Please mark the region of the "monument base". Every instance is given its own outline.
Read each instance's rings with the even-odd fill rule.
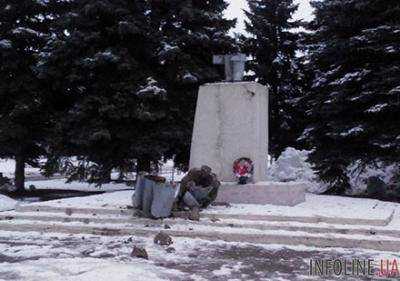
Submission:
[[[268,88],[255,82],[239,82],[235,83],[214,83],[201,86],[198,96],[190,156],[190,168],[200,167],[207,164],[217,176],[219,180],[228,182],[237,180],[231,168],[235,160],[245,157],[251,159],[253,163],[253,179],[257,182],[265,181],[268,155]]]
[[[267,182],[259,182],[261,183],[243,185],[224,183],[221,185],[216,202],[223,202],[241,204],[257,204],[264,205],[268,204],[272,205],[289,206],[294,206],[303,202],[305,202],[305,195],[307,188],[307,183],[289,183]]]

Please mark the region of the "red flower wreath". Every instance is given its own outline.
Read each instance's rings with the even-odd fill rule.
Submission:
[[[236,177],[238,178],[245,177],[249,178],[252,176],[253,172],[253,165],[252,161],[248,158],[240,158],[235,161],[233,165],[233,171]]]

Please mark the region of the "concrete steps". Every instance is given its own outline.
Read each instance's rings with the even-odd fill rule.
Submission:
[[[346,218],[315,216],[289,216],[267,215],[237,214],[213,214],[205,212],[201,213],[202,218],[218,219],[223,220],[228,219],[232,219],[250,221],[264,221],[283,222],[316,223],[322,223],[346,225],[356,225],[379,226],[386,226],[392,219],[394,214],[394,210],[389,217],[378,219],[372,219]],[[117,209],[97,208],[79,208],[57,207],[41,205],[21,205],[16,208],[16,211],[21,212],[46,212],[71,214],[76,213],[92,215],[92,214],[101,215],[120,215],[133,216],[135,210],[124,208]]]
[[[213,241],[237,242],[267,244],[300,245],[319,247],[363,248],[384,251],[400,251],[400,239],[388,236],[356,235],[352,235],[321,233],[315,234],[298,231],[284,231],[280,230],[256,231],[246,228],[236,231],[219,228],[190,227],[174,229],[174,225],[169,229],[165,229],[160,226],[152,226],[147,228],[142,225],[122,225],[116,224],[112,226],[99,224],[92,225],[80,223],[71,224],[69,223],[54,223],[20,220],[22,221],[8,220],[0,221],[0,230],[5,231],[56,233],[77,234],[86,234],[112,236],[143,236],[148,237],[156,234],[161,230],[173,237],[184,237],[202,239]]]
[[[236,242],[270,244],[301,245],[321,247],[363,248],[385,251],[400,251],[400,230],[387,228],[382,225],[367,224],[368,220],[363,221],[353,225],[327,223],[325,218],[319,219],[303,217],[303,221],[297,217],[262,216],[218,214],[203,214],[200,222],[194,222],[181,219],[153,220],[134,217],[133,210],[125,209],[62,208],[46,206],[30,205],[19,206],[16,211],[0,213],[0,231],[25,232],[33,231],[37,232],[77,234],[88,234],[114,236],[153,236],[161,230],[174,237],[183,237],[204,239],[213,241],[218,240],[229,242]],[[165,223],[169,225],[169,229],[164,228]]]
[[[222,220],[214,218],[203,220],[197,222],[179,219],[169,219],[161,221],[157,221],[148,219],[124,215],[119,215],[115,217],[107,216],[87,216],[77,213],[69,215],[60,213],[58,214],[41,212],[39,213],[32,213],[27,212],[23,213],[16,213],[0,214],[0,221],[15,220],[30,221],[34,221],[42,223],[69,223],[74,222],[86,224],[135,224],[143,226],[146,225],[162,225],[167,224],[171,226],[179,225],[180,226],[208,226],[215,229],[222,228],[251,229],[265,231],[270,230],[299,231],[308,233],[323,234],[339,234],[354,235],[377,236],[388,236],[396,238],[400,238],[400,230],[384,229],[380,227],[370,226],[350,227],[346,225],[321,224],[317,224],[289,222],[272,221],[252,222],[244,222],[240,220]]]

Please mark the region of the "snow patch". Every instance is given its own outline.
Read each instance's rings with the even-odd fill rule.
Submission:
[[[84,281],[94,281],[92,280],[103,281],[115,280],[116,276],[119,281],[141,281],[154,280],[152,281],[169,280],[161,277],[169,270],[144,262],[137,261],[125,262],[102,259],[88,258],[75,258],[58,258],[55,263],[55,259],[49,258],[40,259],[36,261],[29,261],[22,263],[9,264],[6,270],[17,272],[21,278],[20,280],[47,280]]]
[[[238,262],[237,264],[231,265],[226,265],[228,264],[222,265],[222,267],[220,269],[212,271],[215,276],[221,277],[224,276],[226,277],[230,275],[232,275],[233,272],[239,272],[243,267],[242,262]],[[228,280],[232,280],[234,279],[230,279]]]
[[[368,109],[366,112],[371,113],[375,113],[379,112],[383,109],[389,105],[386,103],[383,104],[378,104]]]
[[[47,6],[48,5],[50,1],[48,0],[36,0],[37,3],[43,6]]]
[[[11,159],[0,159],[0,173],[3,173],[3,176],[10,178],[14,178],[15,166],[15,160]],[[40,174],[40,169],[38,168],[34,168],[28,165],[26,165],[25,173],[26,177],[35,176],[39,176]]]
[[[113,62],[117,62],[119,59],[119,57],[114,54],[113,53],[112,51],[108,50],[107,51],[101,52],[96,53],[95,58],[96,60],[101,59],[103,59],[107,61]]]
[[[131,205],[132,201],[131,199],[134,192],[133,190],[126,190],[124,191],[120,191],[107,193],[85,197],[78,197],[56,200],[49,201],[45,203],[41,202],[35,203],[30,203],[33,205],[43,205],[55,207],[65,207],[92,208],[109,209],[113,209],[126,208],[127,205]]]
[[[191,83],[196,83],[198,82],[198,78],[194,75],[188,72],[182,77],[182,78],[184,82]]]
[[[364,132],[364,128],[361,126],[356,126],[358,127],[354,127],[345,131],[341,133],[340,132],[340,136],[344,137],[358,135],[360,133]]]
[[[14,209],[17,204],[17,201],[10,198],[1,194],[0,195],[0,211],[6,211]]]
[[[52,180],[28,181],[26,182],[26,186],[30,186],[32,185],[37,189],[65,190],[82,191],[88,192],[109,191],[113,191],[130,189],[132,188],[123,183],[112,183],[104,184],[99,187],[94,184],[90,184],[85,182],[72,182],[70,183],[66,182],[66,179],[50,179]]]
[[[388,93],[393,94],[399,94],[400,92],[400,86],[398,86],[396,87],[389,91],[391,92]]]
[[[178,54],[176,53],[180,52],[180,48],[177,46],[173,46],[165,42],[163,42],[163,47],[161,51],[158,54],[160,58],[164,59],[170,55],[173,54]]]
[[[0,40],[0,48],[5,49],[11,49],[12,47],[12,45],[11,41],[4,39],[2,40]]]
[[[35,36],[39,36],[40,34],[40,33],[32,29],[23,27],[20,27],[16,28],[12,31],[14,35],[15,34],[29,34]]]
[[[367,182],[368,178],[373,177],[378,177],[387,184],[391,184],[391,181],[398,170],[397,166],[395,164],[391,165],[386,165],[382,163],[376,163],[375,165],[371,165],[363,166],[361,161],[356,161],[347,168],[347,175],[350,180],[349,182],[351,186],[351,193],[356,194],[363,192],[367,189]]]
[[[157,85],[158,83],[154,78],[150,77],[148,78],[147,79],[147,84],[146,86],[142,86],[138,92],[137,93],[138,96],[144,97],[148,97],[163,96],[166,94],[166,90],[162,88],[161,88]]]
[[[348,73],[346,74],[341,78],[334,81],[329,84],[331,85],[342,85],[346,83],[356,81],[358,82],[362,80],[366,75],[370,73],[370,71],[368,70],[364,70],[360,71],[357,71],[352,73]]]
[[[214,214],[266,215],[279,216],[302,217],[314,217],[360,219],[372,219],[385,220],[389,218],[397,206],[395,203],[383,202],[372,199],[366,199],[327,195],[306,194],[306,201],[297,205],[292,207],[286,206],[264,205],[246,204],[232,204],[230,208],[219,206],[213,206],[203,211],[205,214]]]
[[[269,181],[288,182],[305,182],[310,183],[311,188],[310,191],[314,191],[318,190],[318,185],[316,181],[317,178],[311,164],[307,161],[310,151],[302,150],[301,151],[290,147],[288,147],[281,155],[277,160],[273,162],[267,172],[267,177]]]
[[[306,140],[310,135],[310,134],[314,129],[313,127],[309,127],[305,129],[302,134],[297,140],[298,141]]]
[[[385,51],[388,53],[396,53],[397,51],[395,47],[393,46],[389,46],[385,48]]]

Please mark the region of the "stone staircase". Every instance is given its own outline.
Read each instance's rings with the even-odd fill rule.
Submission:
[[[301,245],[320,247],[364,248],[383,251],[400,251],[400,228],[391,226],[395,216],[395,211],[388,217],[380,219],[354,219],[348,218],[285,216],[218,213],[219,214],[202,213],[201,220],[197,222],[180,219],[150,220],[136,217],[133,210],[125,208],[72,208],[30,204],[20,206],[14,211],[0,213],[0,231],[21,232],[31,232],[104,235],[111,236],[151,236],[162,231],[174,237],[183,237],[203,239],[213,241],[220,240],[228,242],[236,242],[266,244]]]

